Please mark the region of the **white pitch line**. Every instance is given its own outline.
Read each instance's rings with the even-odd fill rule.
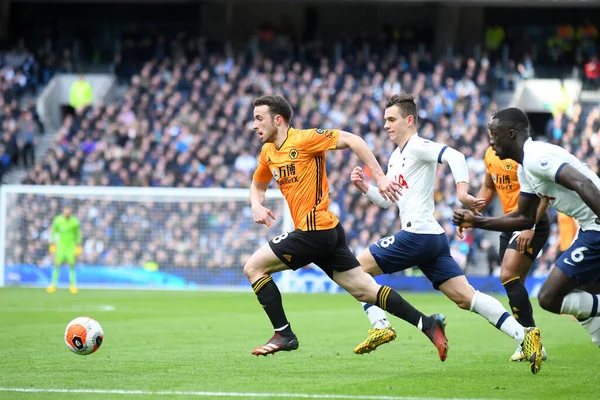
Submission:
[[[55,308],[43,307],[22,307],[18,306],[12,307],[0,307],[0,312],[9,313],[32,312],[91,312],[89,311],[106,312],[114,311],[117,309],[112,305],[96,305],[98,306],[82,307],[59,307]]]
[[[196,391],[162,391],[130,390],[88,389],[63,389],[41,388],[4,388],[0,387],[0,392],[41,393],[63,393],[84,394],[129,395],[161,395],[168,396],[179,395],[183,396],[214,397],[241,397],[264,398],[295,398],[318,399],[370,400],[476,400],[474,399],[460,399],[444,398],[422,397],[412,397],[365,395],[322,394],[294,393],[264,393],[222,392]]]

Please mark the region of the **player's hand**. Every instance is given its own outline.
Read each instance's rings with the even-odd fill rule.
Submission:
[[[78,245],[75,250],[75,254],[77,257],[81,255],[82,251],[82,247],[79,245]]]
[[[400,196],[402,196],[401,192],[402,188],[399,183],[394,181],[388,177],[384,175],[378,179],[377,184],[379,192],[384,199],[392,201],[398,201]]]
[[[466,229],[469,228],[473,228],[474,226],[475,215],[472,211],[468,210],[456,210],[453,214],[452,220],[455,225]]]
[[[468,229],[466,228],[461,227],[463,226],[458,226],[456,232],[457,236],[462,240],[464,240],[465,236],[465,231]]]
[[[270,228],[271,225],[271,219],[276,220],[274,213],[269,209],[263,206],[261,206],[255,209],[253,207],[252,211],[254,222],[258,224],[263,224]]]
[[[49,247],[49,252],[50,254],[54,254],[56,250],[56,246],[54,244],[50,244]]]
[[[459,199],[459,201],[467,208],[475,213],[475,215],[481,216],[480,210],[484,208],[486,202],[485,198],[476,198],[469,194]]]
[[[535,233],[535,231],[533,230],[523,230],[518,236],[516,240],[517,240],[517,251],[523,254],[527,251],[527,249],[531,248],[532,240]]]
[[[367,192],[369,188],[369,186],[366,181],[365,178],[364,172],[362,168],[358,166],[356,166],[351,173],[350,177],[351,181],[354,185],[356,187],[363,193]]]

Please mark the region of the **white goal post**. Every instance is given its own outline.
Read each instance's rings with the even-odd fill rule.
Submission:
[[[49,284],[55,258],[49,252],[49,236],[53,218],[62,212],[63,207],[70,206],[81,224],[82,250],[76,262],[78,286],[85,287],[151,289],[189,289],[208,288],[214,290],[246,290],[249,286],[243,273],[243,263],[258,247],[279,234],[293,230],[293,224],[287,204],[278,189],[267,190],[265,205],[273,211],[277,218],[270,229],[254,223],[250,209],[248,189],[219,189],[57,186],[2,185],[0,189],[0,285],[44,286]],[[68,285],[68,267],[61,268],[59,286]]]

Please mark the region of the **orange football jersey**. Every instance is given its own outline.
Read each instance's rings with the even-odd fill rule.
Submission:
[[[274,177],[289,206],[296,229],[307,231],[324,230],[334,228],[339,222],[338,218],[329,210],[329,186],[326,171],[326,165],[325,152],[336,147],[339,135],[339,130],[306,129],[302,130],[289,127],[287,138],[278,150],[273,143],[264,143],[253,178],[256,182],[269,182]]]
[[[491,175],[497,193],[503,208],[504,214],[510,213],[518,208],[518,200],[520,193],[520,185],[518,181],[517,174],[518,163],[511,159],[500,160],[490,145],[486,151],[484,158],[486,172]]]

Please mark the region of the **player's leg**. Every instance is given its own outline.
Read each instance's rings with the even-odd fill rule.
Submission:
[[[501,270],[500,279],[506,292],[511,310],[516,320],[524,327],[536,326],[533,316],[533,310],[527,290],[524,284],[527,275],[532,265],[532,261],[517,251],[509,249],[506,253],[501,265]]]
[[[475,290],[468,282],[465,276],[461,275],[447,280],[439,285],[439,289],[449,298],[457,304],[460,308],[465,309],[478,314],[487,320],[499,330],[515,340],[523,349],[526,357],[530,362],[531,370],[534,374],[539,372],[543,360],[541,339],[541,335],[538,328],[526,328],[519,324],[516,320],[504,307],[498,300],[484,293]]]
[[[553,313],[568,314],[574,316],[582,327],[586,330],[596,345],[600,346],[600,315],[598,311],[600,300],[600,295],[574,289],[580,285],[571,279],[559,268],[552,268],[538,295],[538,299],[541,307]]]
[[[518,322],[525,327],[535,326],[533,319],[533,312],[528,293],[524,284],[527,274],[531,267],[533,260],[518,252],[516,248],[517,242],[516,240],[518,233],[502,233],[500,237],[500,250],[501,270],[500,279],[506,292],[513,315]]]
[[[274,336],[264,345],[257,348],[251,352],[255,355],[265,355],[274,353],[283,350],[288,351],[298,349],[298,341],[290,326],[284,311],[281,294],[277,286],[273,280],[271,274],[288,268],[275,253],[270,245],[273,241],[260,248],[250,257],[244,266],[244,273],[250,282],[259,302],[269,318],[275,331]],[[283,234],[274,239],[280,244],[281,237],[288,234]]]
[[[51,282],[50,286],[45,290],[49,293],[54,293],[56,290],[58,280],[61,266],[65,263],[66,259],[63,249],[56,249],[54,263],[54,268],[52,273]]]
[[[533,310],[527,290],[524,284],[527,275],[532,265],[532,261],[514,249],[508,249],[502,261],[500,278],[507,294],[509,305],[515,319],[524,327],[536,327],[533,317]],[[508,360],[515,362],[527,360],[527,358],[520,344],[519,344]],[[542,346],[542,358],[544,362],[547,358],[547,353]]]
[[[424,333],[433,343],[436,347],[441,361],[445,361],[447,357],[447,339],[445,335],[445,318],[440,314],[436,314],[432,316],[426,316],[409,303],[398,293],[387,286],[382,286],[378,284],[367,274],[359,266],[350,270],[342,271],[334,271],[333,276],[333,280],[359,301],[374,304],[387,312],[412,324]]]
[[[78,293],[78,291],[76,283],[76,270],[75,272],[76,257],[75,250],[71,250],[66,256],[67,260],[66,260],[69,266],[69,276],[70,284],[69,289],[72,294],[74,294]]]
[[[541,307],[548,311],[559,314],[566,314],[573,315],[590,335],[595,344],[600,345],[600,295],[581,291],[575,289],[591,282],[598,282],[600,278],[600,232],[592,231],[580,231],[578,237],[556,262],[555,268],[552,268],[538,295],[538,300]]]
[[[549,234],[549,224],[545,216],[539,223],[532,241],[531,246],[525,253],[520,253],[517,249],[517,234],[506,235],[502,234],[500,239],[501,241],[501,273],[500,278],[508,297],[511,310],[515,319],[524,327],[535,327],[536,325],[533,316],[533,310],[527,290],[524,283],[534,261],[537,256],[542,249],[546,241]],[[510,358],[511,361],[521,361],[527,358],[519,345]],[[542,357],[544,361],[548,358],[546,351],[542,346]]]
[[[381,345],[393,341],[397,336],[395,330],[388,321],[385,311],[372,303],[360,302],[373,328],[368,331],[368,337],[353,350],[357,354],[363,354],[371,352]],[[357,258],[364,272],[374,281],[373,276],[381,275],[383,272],[378,266],[375,260],[368,249],[365,249]]]
[[[384,311],[380,308],[369,303],[361,302],[361,304],[366,313],[368,318],[374,329],[384,329],[390,326],[390,324]],[[368,249],[365,249],[357,258],[362,268],[369,276],[374,277],[383,274],[383,272],[379,267]]]
[[[354,265],[358,266],[359,262],[353,255],[346,245],[344,236],[343,246],[341,245],[335,255],[326,261],[333,267],[333,279],[359,301],[370,304],[374,307],[385,310],[389,313],[410,323],[418,328],[429,337],[437,348],[441,361],[445,360],[447,356],[447,341],[444,330],[445,326],[445,319],[440,313],[432,316],[427,316],[415,308],[391,288],[377,284],[372,277],[361,268],[348,268]],[[361,254],[361,260],[366,263],[364,269],[374,275],[384,272],[394,263],[393,255],[403,254],[406,258],[408,251],[402,251],[401,247],[406,240],[413,238],[406,232],[399,232],[394,236],[382,239]],[[380,268],[381,264],[376,261],[386,259],[391,262]],[[372,255],[376,247],[385,251],[377,253],[377,258]],[[354,351],[360,354],[373,350],[376,346],[367,351]],[[407,265],[399,261],[398,265]],[[381,314],[385,315],[382,310]]]
[[[460,308],[474,312],[486,319],[499,330],[515,340],[520,345],[524,345],[527,357],[530,361],[531,369],[534,374],[539,371],[542,361],[542,351],[540,333],[537,328],[525,328],[518,323],[497,299],[475,290],[469,283],[464,275],[462,270],[451,255],[446,235],[440,235],[438,242],[431,241],[429,249],[436,250],[438,255],[427,263],[419,266],[433,284],[435,288],[441,290],[446,296],[457,304]]]

